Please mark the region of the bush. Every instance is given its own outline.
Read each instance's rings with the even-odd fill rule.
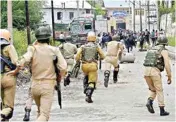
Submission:
[[[28,44],[27,43],[27,36],[25,31],[19,31],[16,29],[14,29],[13,32],[13,42],[19,56],[23,55],[26,51],[27,49]]]
[[[169,46],[171,46],[175,47],[176,45],[175,46],[176,37],[168,37],[168,42]]]
[[[28,45],[27,36],[27,32],[26,30],[22,31],[20,31],[16,29],[14,29],[13,32],[13,40],[14,40],[13,42],[16,49],[19,57],[23,55],[27,50]],[[55,44],[52,38],[51,40],[50,43],[50,45],[55,46],[59,46],[60,44],[60,42],[55,40]],[[36,40],[35,35],[35,34],[32,30],[31,33],[31,43],[32,43]]]
[[[13,32],[13,39],[14,41],[13,42],[19,56],[21,56],[27,51],[28,43],[27,38],[27,34],[26,30],[22,31],[20,31],[16,29],[14,29]],[[33,32],[31,32],[31,42],[33,43],[35,41],[35,37]]]

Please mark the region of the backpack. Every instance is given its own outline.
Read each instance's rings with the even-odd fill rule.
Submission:
[[[147,53],[145,57],[145,59],[143,65],[147,67],[154,67],[158,68],[161,72],[164,71],[164,59],[161,54],[161,51],[164,49],[162,48],[158,49],[150,49]]]

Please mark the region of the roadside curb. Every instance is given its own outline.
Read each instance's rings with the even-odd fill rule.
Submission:
[[[174,52],[170,52],[169,50],[169,56],[170,58],[175,60],[175,53]]]
[[[175,57],[176,51],[175,47],[167,46],[166,49],[168,49],[169,55],[169,57],[175,60]]]

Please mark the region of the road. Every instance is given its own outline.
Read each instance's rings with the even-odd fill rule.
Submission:
[[[110,80],[109,87],[105,88],[103,84],[103,70],[99,71],[99,75],[97,89],[93,94],[93,98],[94,102],[91,104],[85,103],[85,97],[83,92],[82,82],[83,76],[80,72],[78,79],[72,79],[72,83],[67,88],[62,85],[63,103],[63,109],[60,109],[57,103],[57,97],[55,91],[55,95],[50,116],[50,121],[160,121],[158,122],[165,121],[175,121],[175,109],[176,111],[175,102],[175,82],[174,84],[175,78],[175,65],[176,61],[172,60],[171,62],[172,68],[172,79],[173,81],[171,85],[167,85],[167,81],[166,72],[162,73],[163,75],[163,83],[165,99],[166,107],[165,107],[170,113],[170,115],[163,117],[159,116],[159,110],[157,100],[154,103],[155,114],[150,114],[147,110],[145,105],[148,97],[148,88],[144,80],[143,75],[144,68],[142,64],[145,56],[146,52],[139,52],[136,50],[134,50],[136,57],[135,63],[131,63],[129,64],[125,63],[120,65],[119,79],[117,84],[113,84],[112,75]],[[12,121],[22,121],[24,114],[24,107],[25,101],[27,97],[27,87],[22,87],[17,89],[14,114]],[[35,103],[33,104],[31,115],[31,121],[35,120],[37,115]]]

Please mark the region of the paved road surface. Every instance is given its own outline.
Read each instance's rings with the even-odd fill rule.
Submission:
[[[176,61],[171,60],[172,68],[173,82],[171,85],[167,85],[165,73],[163,73],[163,81],[164,93],[165,97],[166,109],[170,112],[170,116],[162,117],[159,116],[159,109],[157,103],[157,99],[154,103],[154,108],[156,112],[155,114],[150,114],[147,110],[145,105],[147,99],[148,89],[143,77],[143,65],[142,65],[146,52],[139,52],[136,50],[134,50],[136,57],[135,63],[127,64],[120,64],[119,80],[117,84],[113,84],[112,77],[110,81],[109,87],[105,88],[103,85],[103,71],[99,71],[99,78],[98,82],[97,89],[94,93],[93,97],[94,103],[91,104],[85,103],[82,85],[82,79],[84,75],[80,74],[78,79],[73,79],[73,82],[67,87],[62,86],[63,102],[63,109],[60,110],[57,103],[57,99],[56,92],[52,107],[50,121],[110,121],[160,121],[158,122],[165,121],[175,121],[175,85],[174,80],[176,79],[174,75],[174,70]],[[16,98],[16,104],[14,114],[13,121],[22,121],[24,114],[24,107],[25,101],[27,97],[27,88],[26,87],[22,88],[18,88]],[[34,121],[37,115],[36,111],[36,107],[34,103],[33,103],[31,120]]]

